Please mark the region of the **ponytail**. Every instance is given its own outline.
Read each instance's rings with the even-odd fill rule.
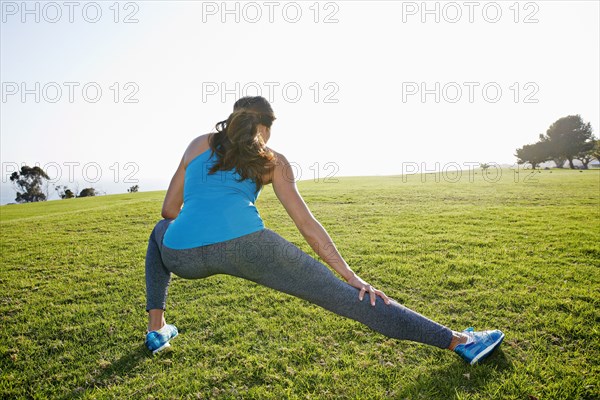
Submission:
[[[216,153],[218,157],[216,162],[209,171],[209,174],[213,174],[220,170],[228,170],[235,169],[242,179],[249,179],[254,180],[257,192],[262,185],[262,176],[274,165],[275,155],[266,146],[261,136],[258,132],[258,125],[261,124],[269,128],[275,118],[271,113],[263,113],[244,108],[233,111],[227,119],[216,124],[215,128],[217,132],[211,136],[210,141],[211,155]]]

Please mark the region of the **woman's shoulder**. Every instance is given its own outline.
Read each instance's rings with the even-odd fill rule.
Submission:
[[[194,145],[201,146],[204,144],[207,146],[208,146],[208,142],[212,134],[213,133],[205,133],[207,134],[203,134],[196,137],[190,142],[190,146]]]
[[[282,166],[289,163],[285,156],[282,153],[277,151],[270,147],[266,146],[266,149],[273,153],[275,157],[275,165],[278,166]]]
[[[271,152],[272,152],[275,157],[273,161],[273,167],[269,168],[264,177],[263,178],[263,185],[273,183],[273,179],[276,174],[287,174],[286,169],[289,168],[289,162],[285,156],[280,152],[277,151],[270,147],[266,146],[266,149]]]
[[[210,149],[209,140],[212,133],[208,133],[196,137],[196,138],[192,139],[187,148],[184,154],[184,165],[187,166],[187,164],[197,156],[201,154]]]

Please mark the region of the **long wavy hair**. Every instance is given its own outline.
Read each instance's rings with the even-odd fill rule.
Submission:
[[[276,119],[270,104],[266,99],[260,96],[240,98],[234,105],[234,110],[226,120],[218,122],[215,126],[216,131],[210,136],[209,143],[211,150],[211,156],[216,153],[218,159],[208,172],[213,174],[220,170],[226,171],[234,169],[240,176],[241,180],[250,179],[255,182],[257,191],[262,187],[262,176],[274,167],[276,159],[275,154],[268,149],[257,129],[259,124],[263,125],[270,129],[272,122]]]

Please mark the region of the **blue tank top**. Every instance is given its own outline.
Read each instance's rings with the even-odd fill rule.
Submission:
[[[217,158],[216,153],[212,155],[210,148],[191,160],[186,167],[184,181],[183,206],[178,215],[168,226],[163,238],[163,245],[173,249],[186,249],[220,242],[232,239],[264,229],[264,223],[254,203],[260,194],[262,187],[257,192],[255,183],[250,179],[238,181],[241,177],[235,170],[223,171],[218,171],[213,174],[207,174]]]

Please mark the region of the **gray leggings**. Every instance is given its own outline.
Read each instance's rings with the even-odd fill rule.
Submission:
[[[308,301],[342,316],[355,320],[388,337],[419,342],[446,349],[450,344],[452,336],[451,330],[391,300],[391,304],[387,305],[377,296],[375,306],[371,306],[368,292],[362,302],[358,299],[359,290],[340,279],[327,267],[270,229],[265,229],[240,237],[222,242],[188,249],[173,249],[161,244],[167,226],[174,219],[163,219],[156,224],[150,236],[145,263],[147,304],[146,311],[153,309],[166,309],[166,298],[172,272],[181,278],[192,279],[204,278],[216,274],[226,274],[246,279]]]

